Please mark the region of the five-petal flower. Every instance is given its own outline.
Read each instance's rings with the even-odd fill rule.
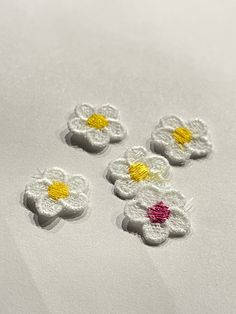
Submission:
[[[158,245],[167,240],[168,236],[174,237],[183,236],[189,232],[190,228],[190,223],[186,215],[185,207],[186,203],[184,196],[180,192],[171,189],[164,191],[152,185],[147,185],[140,190],[134,200],[127,202],[124,212],[125,216],[128,217],[129,221],[137,225],[141,225],[143,237],[147,244]]]
[[[119,141],[123,140],[126,135],[126,131],[119,121],[119,112],[114,106],[107,104],[95,109],[94,107],[88,104],[78,105],[75,109],[75,116],[68,121],[68,128],[76,137],[78,144],[84,148],[90,151],[99,152],[103,150],[107,147],[109,143],[119,142]]]
[[[167,116],[162,118],[152,134],[151,144],[155,152],[163,154],[172,164],[182,165],[191,158],[194,159],[204,157],[210,153],[212,147],[207,137],[207,126],[202,120],[198,119],[193,120],[185,123],[181,119],[176,116]]]
[[[138,146],[127,149],[125,153],[123,158],[120,158],[110,163],[108,169],[108,178],[113,182],[115,187],[115,191],[121,198],[126,199],[130,199],[134,197],[140,189],[150,182],[154,185],[162,187],[168,186],[168,181],[170,169],[170,166],[168,162],[164,157],[160,156],[156,156],[152,154],[149,154],[145,148]]]
[[[46,170],[36,178],[33,182],[26,186],[25,193],[26,197],[33,201],[39,216],[50,218],[60,216],[73,216],[80,215],[88,208],[88,193],[89,187],[88,182],[82,175],[67,175],[62,169],[54,167]]]

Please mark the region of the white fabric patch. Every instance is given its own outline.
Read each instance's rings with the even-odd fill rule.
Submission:
[[[161,156],[157,156],[148,152],[144,147],[136,146],[131,148],[130,148],[125,152],[123,157],[116,160],[110,163],[108,167],[108,171],[107,176],[110,181],[114,184],[114,190],[116,194],[120,197],[124,199],[129,199],[134,198],[137,192],[150,183],[154,186],[165,188],[169,187],[170,166],[168,162],[165,158]],[[140,168],[136,171],[131,169],[135,165]],[[144,174],[145,170],[147,173],[146,177]]]
[[[190,230],[190,223],[186,213],[186,199],[180,192],[170,189],[165,191],[151,184],[149,184],[139,191],[133,200],[128,201],[124,209],[124,214],[132,224],[137,226],[141,224],[142,235],[144,242],[150,245],[158,245],[166,241],[170,237],[178,237],[186,235]]]
[[[25,193],[26,199],[32,200],[35,206],[38,215],[49,219],[54,217],[73,216],[79,216],[87,210],[89,202],[88,194],[89,192],[89,185],[87,179],[80,175],[69,175],[62,169],[54,167],[54,168],[47,169],[43,172],[36,176],[33,182],[26,186]]]
[[[103,151],[108,147],[109,143],[113,143],[122,141],[125,137],[127,132],[120,122],[119,119],[119,110],[110,104],[106,104],[96,108],[89,104],[83,104],[79,105],[75,108],[75,116],[68,121],[68,128],[73,135],[75,135],[74,139],[77,144],[84,149],[90,152],[98,153]],[[102,117],[106,121],[103,126],[101,121],[99,128],[91,125],[88,121],[92,116],[98,119]]]
[[[152,134],[151,139],[151,145],[154,151],[157,153],[163,154],[169,161],[172,165],[184,165],[190,158],[193,159],[201,158],[206,156],[210,153],[212,149],[212,145],[209,141],[207,133],[208,129],[206,125],[203,121],[199,119],[195,119],[191,121],[185,122],[180,118],[176,116],[167,116],[162,118],[156,127]],[[173,133],[181,129],[187,130],[189,137],[184,138],[183,134],[180,136],[183,136],[180,142],[177,141]]]

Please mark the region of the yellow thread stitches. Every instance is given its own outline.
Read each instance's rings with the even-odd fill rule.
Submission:
[[[131,179],[132,179],[138,182],[144,180],[148,179],[150,175],[150,171],[148,166],[145,164],[140,162],[132,164],[129,168],[129,172]]]
[[[109,125],[109,122],[106,117],[101,114],[94,114],[90,116],[87,120],[87,125],[93,128],[100,129],[101,129]]]
[[[192,133],[189,129],[182,127],[178,128],[176,128],[172,133],[172,135],[175,140],[178,144],[183,145],[186,143],[190,142],[192,139]]]
[[[48,196],[54,200],[57,200],[67,198],[69,195],[69,187],[65,183],[57,181],[56,180],[53,184],[48,187]]]

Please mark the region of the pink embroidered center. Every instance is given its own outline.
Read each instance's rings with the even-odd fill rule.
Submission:
[[[171,213],[171,212],[168,206],[167,206],[161,201],[153,206],[148,208],[147,213],[148,218],[150,219],[151,223],[164,223],[169,217]]]

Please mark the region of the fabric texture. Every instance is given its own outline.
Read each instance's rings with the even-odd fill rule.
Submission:
[[[190,223],[186,213],[186,201],[184,196],[178,191],[171,189],[165,191],[151,184],[144,187],[139,191],[134,199],[126,204],[124,211],[124,215],[128,218],[130,222],[137,226],[137,227],[141,225],[142,237],[147,244],[154,245],[158,245],[166,241],[170,237],[178,237],[186,235],[190,230]]]
[[[201,158],[206,156],[212,151],[212,146],[208,138],[208,129],[206,125],[203,121],[199,119],[195,119],[188,122],[184,122],[183,120],[176,116],[166,116],[161,119],[159,123],[156,127],[152,134],[151,139],[151,145],[152,149],[156,152],[164,155],[168,159],[171,164],[176,165],[184,165],[190,158],[193,159]]]
[[[78,105],[75,109],[74,115],[68,122],[68,127],[70,131],[75,135],[75,140],[83,149],[94,152],[100,152],[107,148],[110,143],[120,142],[125,138],[126,134],[126,130],[122,125],[119,120],[119,111],[113,106],[109,104],[106,104],[96,108],[89,104]]]
[[[151,183],[155,186],[159,186],[161,188],[167,188],[169,185],[170,170],[170,166],[168,162],[164,157],[160,156],[156,156],[148,152],[144,147],[136,146],[128,149],[125,153],[123,157],[116,160],[110,163],[108,167],[108,171],[107,175],[109,180],[114,184],[114,189],[116,194],[120,197],[124,199],[132,199],[137,193],[140,190],[148,184]]]
[[[78,216],[84,213],[88,207],[89,199],[88,200],[89,186],[87,179],[80,175],[70,175],[60,168],[55,167],[46,170],[35,177],[33,182],[26,186],[25,191],[25,196],[33,201],[38,215],[50,218],[60,216]]]

